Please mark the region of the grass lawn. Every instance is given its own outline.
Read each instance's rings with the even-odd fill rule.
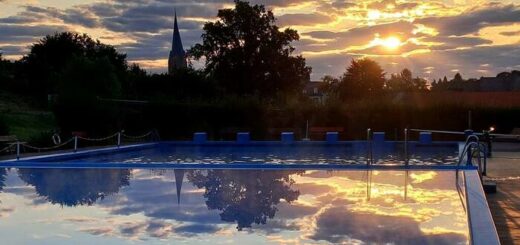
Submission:
[[[16,135],[21,141],[28,141],[40,137],[43,133],[47,133],[51,131],[56,127],[53,113],[48,110],[34,108],[34,106],[31,106],[27,99],[16,95],[9,94],[4,92],[0,92],[0,115],[8,126],[9,131],[9,135]]]

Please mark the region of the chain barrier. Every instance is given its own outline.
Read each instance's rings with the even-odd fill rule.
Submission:
[[[21,153],[20,147],[22,147],[40,152],[41,151],[46,151],[55,150],[67,145],[72,142],[74,142],[73,148],[75,153],[78,148],[78,139],[89,141],[98,142],[105,141],[111,139],[115,137],[117,138],[117,146],[119,147],[121,144],[121,137],[123,137],[136,140],[145,138],[149,136],[154,136],[154,132],[156,135],[156,131],[151,131],[143,135],[135,136],[127,135],[122,132],[118,132],[106,137],[102,138],[90,138],[78,136],[74,136],[66,141],[60,144],[50,147],[40,147],[32,146],[24,142],[18,142],[10,145],[2,149],[0,149],[0,153],[6,151],[8,152],[11,148],[16,147],[16,156],[19,160]]]
[[[88,138],[79,136],[75,136],[79,139],[85,140],[88,141],[92,141],[96,142],[103,141],[113,138],[119,135],[120,134],[119,132],[114,134],[113,134],[109,136],[102,138]]]
[[[145,138],[151,135],[152,135],[152,131],[149,132],[143,135],[137,136],[133,136],[122,133],[121,134],[123,137],[131,139],[137,139],[135,140]]]
[[[0,153],[5,152],[3,151],[8,152],[10,151],[10,150],[14,145],[10,145],[0,150]]]
[[[20,144],[21,146],[34,150],[41,151],[45,151],[54,150],[62,147],[68,144],[74,140],[74,138],[72,138],[66,141],[61,144],[55,146],[49,147],[38,147],[32,146],[28,144],[24,143],[25,144]]]

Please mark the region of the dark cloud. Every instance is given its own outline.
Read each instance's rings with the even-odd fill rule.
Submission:
[[[431,17],[417,20],[416,22],[436,29],[444,36],[449,36],[453,35],[458,36],[477,33],[481,29],[485,27],[499,25],[503,25],[520,22],[520,9],[514,5],[509,5],[489,4],[485,6],[477,9],[471,10],[458,16],[442,17]]]
[[[14,25],[10,25],[0,24],[0,33],[3,35],[0,35],[0,43],[26,40],[27,41],[32,41],[36,39],[40,39],[46,35],[52,34],[56,32],[66,31],[68,28],[64,26],[54,25],[56,26],[42,25],[36,26]]]
[[[175,232],[179,234],[184,234],[189,236],[193,234],[193,235],[207,233],[214,233],[218,231],[219,229],[218,227],[214,225],[202,224],[194,224],[192,225],[188,225],[180,226],[175,228]]]
[[[473,47],[479,45],[488,44],[492,44],[492,41],[476,37],[462,37],[452,36],[448,37],[444,36],[437,36],[435,37],[431,37],[423,39],[423,41],[432,42],[437,42],[442,44],[440,45],[432,46],[431,49],[436,50],[442,50],[453,49],[461,47]]]
[[[504,31],[506,32],[502,32],[499,34],[506,36],[520,36],[520,31]]]
[[[316,222],[317,229],[314,234],[310,236],[311,239],[318,240],[322,240],[334,243],[353,243],[356,241],[361,241],[368,244],[457,244],[466,242],[467,238],[460,234],[447,232],[439,234],[424,234],[419,227],[419,223],[411,218],[407,217],[391,216],[351,212],[342,207],[337,207],[328,209],[319,215]]]

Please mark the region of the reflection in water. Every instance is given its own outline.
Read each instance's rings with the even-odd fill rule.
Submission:
[[[2,191],[5,186],[5,182],[7,173],[7,169],[3,168],[0,168],[0,192]]]
[[[18,231],[44,231],[48,233],[68,235],[69,239],[65,244],[84,243],[85,235],[90,239],[98,239],[103,244],[134,241],[178,243],[205,244],[210,241],[217,243],[285,243],[304,244],[327,243],[364,244],[468,244],[468,232],[467,217],[459,193],[464,186],[452,171],[320,171],[316,170],[294,171],[259,170],[163,170],[53,169],[19,169],[18,175],[30,188],[16,177],[16,171],[0,172],[0,177],[8,182],[0,196],[4,202],[0,204],[0,236]],[[26,244],[27,234],[14,235],[13,244],[22,243]],[[41,221],[27,224],[27,216]],[[49,202],[33,202],[43,196]],[[63,209],[54,203],[74,207]],[[57,244],[50,240],[44,240],[51,244]],[[245,232],[236,232],[251,227]]]
[[[184,179],[185,171],[184,169],[175,169],[174,171],[176,187],[177,202],[179,205],[181,200],[181,196],[182,184]]]
[[[102,199],[107,196],[118,192],[121,187],[129,185],[131,171],[127,169],[19,169],[18,172],[21,179],[28,184],[34,186],[38,195],[45,198],[50,202],[54,204],[58,204],[67,206],[86,205],[93,205],[98,199]]]
[[[187,177],[189,181],[199,188],[205,188],[204,196],[209,209],[216,209],[221,211],[220,216],[223,221],[230,222],[237,222],[237,229],[249,228],[253,223],[258,224],[266,224],[268,218],[272,220],[278,210],[276,206],[282,199],[289,203],[297,199],[301,192],[292,189],[294,181],[290,175],[298,173],[294,171],[267,171],[263,170],[253,171],[213,170],[196,170],[189,173]]]

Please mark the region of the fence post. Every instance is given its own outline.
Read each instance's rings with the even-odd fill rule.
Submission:
[[[16,143],[16,157],[18,161],[20,158],[20,143],[18,140]]]
[[[119,148],[121,144],[121,132],[118,132],[117,137],[117,147]]]
[[[408,152],[408,128],[405,128],[404,133],[404,145],[405,161],[405,165],[407,166],[409,165]]]
[[[371,158],[371,130],[369,127],[367,130],[367,166],[371,165],[370,164]]]
[[[78,142],[78,137],[76,134],[74,137],[74,152],[77,152]]]

